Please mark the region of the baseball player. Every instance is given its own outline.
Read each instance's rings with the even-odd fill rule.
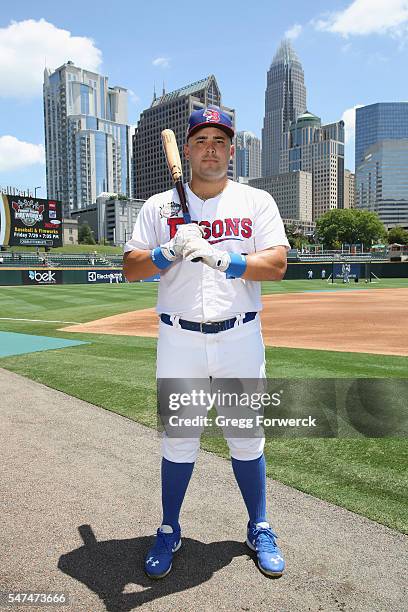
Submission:
[[[289,245],[276,203],[268,193],[227,179],[227,170],[234,151],[232,143],[234,132],[230,118],[218,107],[211,106],[191,113],[184,153],[190,163],[192,179],[185,186],[192,223],[185,224],[176,189],[155,195],[146,201],[136,221],[131,240],[125,245],[124,272],[129,281],[139,280],[161,273],[156,311],[160,318],[157,351],[157,379],[175,379],[250,378],[259,380],[265,378],[265,356],[259,316],[261,308],[261,280],[281,280],[286,270],[286,256]],[[267,575],[280,577],[286,566],[276,542],[277,536],[268,523],[266,511],[266,474],[264,453],[264,433],[261,437],[227,438],[234,474],[248,512],[247,545],[256,553],[260,570]],[[171,437],[164,433],[162,440],[162,463],[161,468],[163,517],[154,544],[145,557],[145,571],[150,578],[162,578],[170,572],[174,554],[181,547],[180,511],[199,450],[200,437],[183,438]]]

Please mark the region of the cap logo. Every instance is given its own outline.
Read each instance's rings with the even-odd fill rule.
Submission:
[[[213,122],[217,123],[221,122],[220,114],[217,110],[211,109],[207,109],[203,112],[203,116],[206,117],[206,121],[209,122]]]

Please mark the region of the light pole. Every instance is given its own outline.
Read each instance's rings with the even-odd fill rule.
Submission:
[[[34,188],[35,194],[34,193],[34,198],[36,198],[36,193],[37,189],[41,189],[41,186],[38,186]]]

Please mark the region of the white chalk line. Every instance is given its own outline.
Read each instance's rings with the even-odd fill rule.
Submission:
[[[16,318],[0,317],[0,320],[18,321],[37,322],[53,323],[72,324],[80,324],[79,322],[65,321],[45,320],[34,319],[20,318]]]

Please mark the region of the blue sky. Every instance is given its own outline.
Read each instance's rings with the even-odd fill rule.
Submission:
[[[170,91],[214,73],[221,90],[224,104],[236,109],[238,130],[250,130],[260,137],[263,119],[266,73],[279,42],[286,35],[290,36],[304,67],[308,109],[328,122],[345,118],[347,127],[346,166],[354,170],[353,110],[355,106],[382,101],[407,101],[408,17],[408,0],[340,0],[325,2],[317,0],[288,2],[281,0],[213,3],[209,2],[193,3],[183,0],[173,3],[156,0],[147,3],[125,0],[110,3],[72,0],[68,3],[19,1],[3,4],[0,19],[0,186],[11,185],[22,188],[41,186],[40,194],[45,197],[44,135],[42,101],[42,75],[45,61],[52,70],[71,58],[77,65],[94,69],[109,76],[109,84],[130,88],[129,123],[136,124],[141,111],[151,104],[154,82],[159,93],[164,80],[166,89]]]

